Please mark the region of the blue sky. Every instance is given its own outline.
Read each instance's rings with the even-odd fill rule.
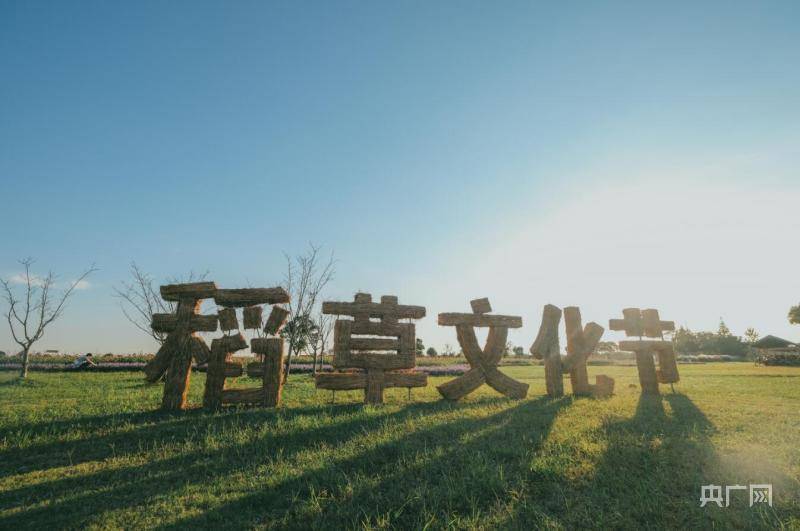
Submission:
[[[663,316],[696,328],[713,328],[723,316],[736,334],[753,325],[760,331],[797,338],[800,332],[786,322],[787,307],[800,301],[797,270],[800,189],[800,5],[795,2],[642,3],[426,2],[138,2],[134,4],[5,2],[0,5],[0,172],[4,193],[4,223],[0,224],[0,275],[18,275],[17,258],[34,256],[40,272],[52,267],[65,280],[93,261],[101,268],[39,346],[69,350],[150,351],[153,344],[126,323],[111,293],[133,259],[159,279],[204,269],[221,286],[273,285],[283,277],[283,252],[298,254],[312,241],[334,251],[339,263],[328,297],[348,300],[356,290],[399,295],[402,302],[427,305],[429,317],[418,324],[418,336],[437,346],[456,343],[454,331],[435,326],[436,312],[467,310],[469,299],[489,295],[497,312],[522,314],[526,325],[510,339],[529,347],[544,303],[582,306],[585,319],[605,323],[627,306],[658,306]],[[1,330],[0,348],[11,347],[10,334]],[[779,256],[761,255],[761,249],[779,249]]]

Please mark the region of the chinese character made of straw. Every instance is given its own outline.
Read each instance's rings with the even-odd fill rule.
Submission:
[[[380,303],[372,302],[371,294],[357,293],[353,302],[323,302],[322,312],[329,315],[350,316],[354,319],[337,319],[334,326],[334,354],[333,365],[337,372],[318,374],[315,379],[316,388],[334,390],[364,389],[364,403],[371,404],[383,403],[383,390],[390,387],[423,387],[427,385],[427,375],[412,370],[415,366],[415,325],[411,323],[401,323],[398,319],[419,319],[425,316],[426,310],[421,306],[400,305],[396,296],[382,296]],[[352,369],[360,371],[338,372]]]
[[[186,408],[193,359],[199,365],[209,362],[209,370],[205,394],[217,387],[224,388],[225,376],[241,375],[241,366],[235,367],[230,363],[229,354],[246,347],[247,343],[241,334],[215,339],[210,349],[196,332],[213,332],[217,330],[219,320],[223,320],[223,331],[230,330],[229,320],[227,326],[222,318],[224,314],[216,315],[200,315],[199,311],[203,300],[214,298],[218,305],[229,307],[252,307],[258,304],[284,302],[288,301],[288,294],[281,288],[265,288],[242,290],[219,290],[213,281],[160,286],[160,293],[164,300],[177,303],[175,314],[153,314],[151,325],[154,331],[168,333],[167,338],[155,356],[144,368],[146,380],[153,383],[164,377],[164,389],[162,401],[162,410],[181,410]],[[246,313],[252,323],[257,312],[260,321],[260,312],[251,310]],[[256,338],[252,349],[256,350]]]
[[[496,315],[487,315],[492,311],[488,298],[471,300],[472,313],[439,313],[437,323],[441,326],[455,326],[459,343],[471,369],[461,376],[437,387],[443,397],[450,400],[459,400],[485,383],[497,391],[511,398],[525,398],[529,385],[518,381],[500,372],[497,366],[504,352],[509,328],[521,328],[523,319],[518,316]],[[476,338],[475,327],[489,327],[486,347],[481,348]]]
[[[563,372],[569,372],[573,395],[590,395],[598,397],[607,397],[613,393],[614,379],[604,375],[597,375],[595,384],[588,383],[587,360],[594,351],[604,332],[604,328],[592,321],[582,328],[582,318],[578,307],[566,307],[563,311],[567,340],[567,354],[564,358],[560,355],[559,340],[559,325],[562,315],[562,309],[548,303],[544,308],[539,332],[530,350],[531,354],[544,362],[547,394],[551,397],[563,397]]]
[[[247,342],[239,330],[236,309],[243,308],[243,329],[256,330],[260,336],[262,321],[262,304],[276,304],[290,302],[289,294],[282,288],[219,289],[215,294],[215,302],[221,308],[218,313],[221,328],[225,336],[212,340],[203,403],[204,407],[214,409],[228,405],[249,404],[276,408],[280,404],[284,380],[283,375],[283,339],[276,336],[286,321],[289,311],[279,306],[274,306],[263,329],[264,337],[254,337],[250,343],[251,352],[259,359],[247,365],[247,376],[260,378],[263,384],[258,388],[226,389],[226,379],[243,375],[242,365],[232,360],[233,352],[247,347]],[[235,329],[237,334],[228,334]]]
[[[654,309],[625,308],[623,312],[623,319],[610,319],[609,328],[616,331],[624,331],[627,337],[639,337],[639,340],[619,341],[619,350],[635,352],[641,389],[643,393],[652,394],[659,394],[659,383],[675,383],[679,381],[679,376],[675,353],[671,343],[663,340],[663,331],[674,331],[674,322],[660,320],[658,311]],[[654,352],[658,357],[658,371],[656,369],[653,357]],[[642,336],[658,340],[643,340]]]
[[[186,408],[193,357],[198,364],[206,363],[210,355],[210,350],[203,339],[195,333],[202,331],[207,332],[216,331],[218,322],[216,315],[200,315],[199,311],[203,299],[212,298],[218,289],[213,282],[199,282],[160,286],[161,297],[166,301],[178,303],[174,314],[153,314],[151,326],[154,331],[168,334],[166,339],[152,360],[145,366],[144,371],[146,380],[153,383],[164,377],[164,388],[162,402],[162,410],[181,410]]]

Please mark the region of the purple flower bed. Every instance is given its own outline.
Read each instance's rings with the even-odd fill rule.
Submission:
[[[90,368],[78,369],[73,368],[70,363],[32,363],[28,366],[30,371],[53,372],[72,372],[81,371],[104,372],[141,371],[146,364],[142,362],[110,362],[106,363],[99,363]],[[418,367],[417,370],[432,376],[455,376],[460,375],[469,370],[469,366],[465,364],[457,364],[444,366],[426,366]],[[291,364],[291,372],[295,374],[310,374],[314,371],[312,364],[304,363]],[[0,363],[0,371],[16,371],[21,369],[21,363]],[[334,369],[328,364],[322,364],[321,372],[330,372]],[[198,367],[194,369],[204,372],[205,366]]]
[[[470,368],[465,364],[453,364],[455,365],[429,366],[416,367],[417,371],[426,373],[431,376],[455,376],[463,374]],[[313,369],[312,364],[291,364],[291,372],[297,374],[312,373]],[[328,364],[323,364],[320,370],[322,372],[329,372],[333,371],[333,367]]]
[[[418,371],[424,372],[431,376],[456,376],[461,375],[468,371],[471,367],[467,364],[453,364],[455,365],[437,366],[430,366],[418,367]]]
[[[141,371],[144,367],[146,363],[138,362],[114,362],[110,363],[100,363],[89,369],[77,369],[66,363],[32,363],[28,366],[30,371],[52,372],[71,372],[91,370],[97,372]],[[17,363],[4,363],[0,365],[0,371],[16,371],[21,369],[21,364]]]

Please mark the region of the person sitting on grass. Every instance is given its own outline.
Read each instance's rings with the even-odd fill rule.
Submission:
[[[87,355],[80,356],[74,361],[71,367],[77,370],[96,366],[93,360],[91,352],[86,354]]]

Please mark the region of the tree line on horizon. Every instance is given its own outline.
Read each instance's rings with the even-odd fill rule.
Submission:
[[[292,296],[289,308],[293,316],[281,332],[288,345],[286,364],[286,375],[290,370],[292,356],[304,353],[313,357],[314,372],[320,367],[331,335],[333,320],[321,312],[322,293],[335,274],[335,263],[333,252],[326,261],[320,254],[321,247],[310,244],[309,250],[294,257],[286,255],[287,269],[282,284]],[[46,329],[63,315],[67,302],[76,293],[76,287],[98,269],[93,265],[88,268],[75,281],[68,283],[59,293],[54,272],[40,278],[31,271],[33,259],[27,258],[20,261],[24,269],[24,274],[8,278],[0,278],[0,297],[6,304],[4,316],[14,341],[20,348],[19,354],[22,364],[20,377],[26,378],[33,347],[44,335]],[[161,344],[166,339],[149,327],[152,313],[167,313],[173,311],[172,304],[161,299],[157,285],[152,276],[143,271],[133,261],[130,272],[131,277],[114,288],[114,296],[119,299],[123,314],[135,327]],[[743,357],[751,353],[759,335],[752,327],[746,330],[744,336],[734,336],[721,318],[717,331],[694,331],[682,326],[668,336],[673,343],[676,353],[683,355],[712,354],[736,357]],[[431,346],[426,348],[422,339],[417,337],[416,350],[418,356],[462,356],[447,343],[441,353]],[[503,356],[525,356],[528,352],[522,347],[508,343]],[[618,348],[615,342],[603,341],[598,344],[598,354],[617,352]],[[787,318],[791,324],[800,324],[800,304],[790,307]],[[203,280],[208,273],[199,274],[189,273],[189,281]],[[169,282],[187,281],[186,279],[172,278]]]

